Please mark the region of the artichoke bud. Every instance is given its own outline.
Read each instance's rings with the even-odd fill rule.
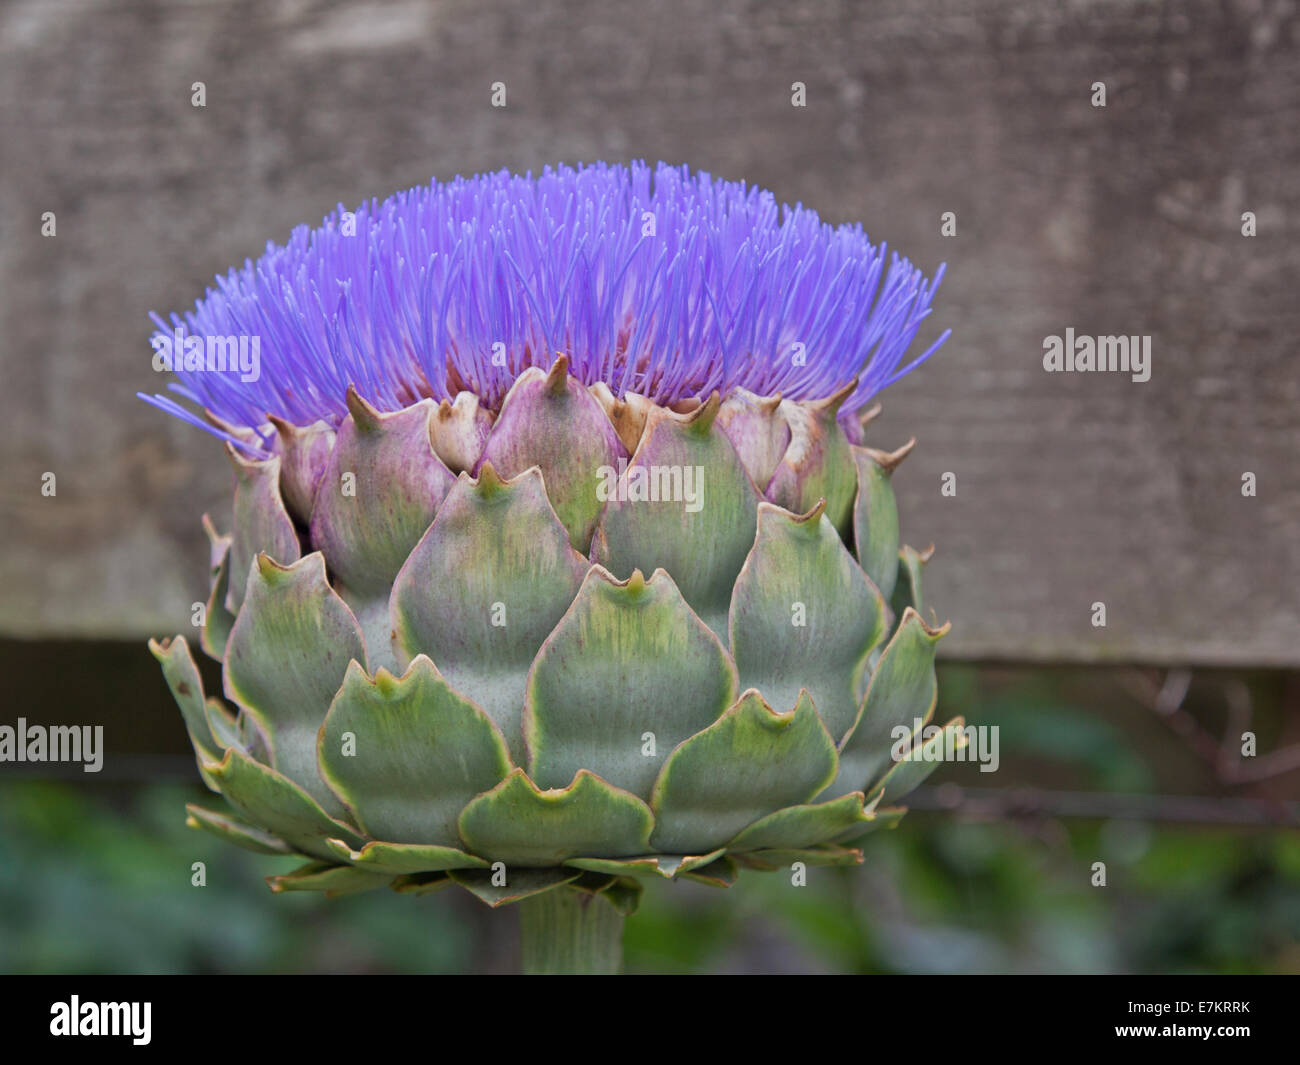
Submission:
[[[727,291],[684,268],[679,277],[606,232],[555,238],[583,245],[566,290],[526,266],[546,250],[532,247],[511,283],[528,292],[491,324],[531,322],[530,345],[506,344],[505,366],[474,308],[492,303],[467,278],[482,263],[469,257],[461,275],[396,273],[388,296],[377,284],[354,335],[341,317],[325,328],[326,305],[264,308],[268,321],[304,316],[293,343],[342,345],[332,358],[269,366],[244,392],[197,374],[191,390],[212,409],[206,424],[223,439],[235,475],[231,528],[205,523],[211,546],[211,590],[199,646],[223,665],[223,693],[205,693],[186,638],[150,644],[187,724],[202,778],[227,807],[190,809],[190,824],[258,852],[302,854],[308,863],[271,886],[342,893],[388,885],[418,894],[456,882],[496,906],[570,884],[631,908],[643,879],[686,877],[727,885],[739,870],[861,862],[860,840],[902,816],[897,803],[936,763],[891,760],[890,735],[901,724],[929,720],[936,701],[934,650],[944,632],[921,618],[920,553],[901,544],[891,476],[913,444],[888,452],[865,445],[863,403],[888,382],[934,290],[918,278],[885,289],[882,310],[852,286],[817,305],[858,317],[868,350],[838,318],[817,332],[848,368],[791,366],[775,355],[737,370],[742,330],[684,347],[673,333],[703,306],[678,297]],[[779,227],[762,213],[750,219],[754,245],[792,243],[792,261],[849,254],[820,227]],[[386,254],[395,212],[433,241],[437,211],[405,203],[368,218],[372,255]],[[332,260],[331,228],[270,254],[346,272],[352,260]],[[612,243],[649,306],[638,306],[588,260]],[[773,314],[800,304],[775,295],[801,275],[766,275],[755,260],[752,281]],[[863,257],[858,289],[881,274],[860,229],[848,249]],[[194,324],[212,324],[236,294],[211,293]],[[748,336],[768,320],[731,290],[750,322]],[[537,345],[563,337],[565,351],[542,360]],[[607,320],[627,314],[616,333],[592,341]],[[626,191],[627,171],[609,167],[605,178]],[[697,194],[657,177],[678,200]],[[508,186],[536,208],[541,192]],[[661,205],[660,238],[676,217]]]

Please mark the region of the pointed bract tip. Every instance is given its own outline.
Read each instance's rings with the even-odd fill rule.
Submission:
[[[255,559],[259,574],[264,578],[270,579],[279,571],[286,569],[272,559],[264,552],[258,552]]]
[[[280,455],[272,454],[265,458],[261,458],[251,454],[246,454],[229,441],[224,441],[222,446],[238,478],[242,480],[249,478],[254,471],[265,471],[270,469],[273,463],[278,474],[280,462]]]
[[[183,636],[178,636],[174,638],[164,638],[160,640],[150,638],[147,647],[157,660],[161,662],[170,657],[171,649],[176,642],[185,640]]]
[[[829,418],[834,418],[839,410],[858,388],[858,380],[856,377],[836,392],[823,398],[808,402],[809,408],[817,414]]]
[[[644,432],[648,417],[655,406],[637,393],[629,392],[621,399],[615,396],[602,381],[588,389],[602,408],[628,454],[634,454]]]
[[[360,430],[368,432],[377,431],[382,423],[382,413],[375,407],[361,397],[354,384],[348,384],[346,396],[346,405],[349,413],[356,427]]]
[[[495,496],[508,487],[508,482],[502,478],[490,461],[484,460],[480,466],[475,484],[479,493],[487,498]]]
[[[891,474],[911,452],[916,444],[916,438],[914,437],[893,452],[887,452],[865,446],[864,449],[870,456],[887,474]]]
[[[799,515],[792,515],[793,520],[797,525],[817,524],[824,513],[825,513],[827,502],[825,497],[820,497],[817,502],[810,510],[803,514]]]
[[[555,360],[547,374],[544,383],[544,387],[547,393],[555,396],[562,395],[566,390],[569,362],[568,356],[563,353],[557,353]]]
[[[202,417],[212,426],[225,433],[250,443],[256,443],[258,434],[251,428],[233,423],[223,418],[208,408],[203,408]]]
[[[442,675],[433,661],[426,653],[422,652],[417,654],[411,659],[406,668],[398,677],[399,681],[406,682],[412,678],[418,673],[426,674],[433,679],[439,682],[443,681]]]
[[[859,425],[863,430],[873,421],[880,416],[883,409],[881,403],[875,403],[869,408],[859,413],[858,418]]]
[[[646,579],[641,569],[635,568],[627,580],[620,580],[602,564],[595,562],[590,565],[582,585],[585,590],[589,584],[600,586],[592,589],[606,594],[621,593],[623,599],[633,601],[639,599],[647,594],[651,587],[657,584],[661,575],[671,584],[671,579],[663,569],[656,569],[650,578]]]
[[[326,845],[335,853],[342,857],[351,857],[353,853],[351,848],[344,840],[337,838],[327,837],[325,841]]]
[[[788,710],[780,711],[770,703],[758,688],[751,687],[744,690],[732,705],[733,710],[747,704],[757,703],[762,712],[760,721],[770,727],[782,727],[792,723],[796,709],[805,698],[810,698],[806,690],[802,688],[794,706]]]
[[[720,392],[715,389],[704,402],[694,409],[685,414],[680,416],[682,424],[698,435],[704,435],[710,432],[717,417],[721,404]]]
[[[267,420],[276,431],[281,440],[287,443],[298,433],[298,427],[294,426],[291,422],[275,414],[267,412],[266,415]]]
[[[276,582],[291,576],[310,559],[316,559],[323,570],[323,556],[318,552],[306,555],[290,564],[281,564],[265,552],[258,552],[254,559],[258,574],[261,578],[269,583]]]
[[[388,696],[393,694],[398,686],[398,678],[384,666],[380,665],[376,671],[373,680],[373,687],[381,694]]]
[[[948,620],[941,625],[931,625],[926,622],[922,615],[917,612],[914,607],[908,604],[904,611],[898,627],[900,631],[907,624],[909,620],[914,618],[921,627],[926,636],[935,641],[944,636],[951,630],[952,622]]]
[[[481,405],[478,396],[472,392],[462,391],[457,393],[454,399],[444,398],[438,402],[431,415],[431,420],[435,420],[440,423],[459,418],[472,418],[478,412]]]

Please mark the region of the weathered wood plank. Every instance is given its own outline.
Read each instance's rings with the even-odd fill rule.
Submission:
[[[956,334],[937,360],[887,394],[877,442],[921,441],[896,478],[910,542],[940,545],[927,577],[928,600],[955,623],[949,654],[1035,659],[1128,659],[1300,664],[1300,374],[1296,360],[1300,258],[1300,21],[1276,4],[1093,2],[1062,7],[987,0],[779,5],[701,0],[618,6],[583,0],[529,6],[482,0],[390,4],[83,2],[48,0],[0,5],[0,418],[1,631],[30,637],[154,633],[182,628],[203,584],[205,549],[197,514],[223,510],[229,472],[212,442],[137,403],[135,390],[153,390],[145,312],[187,305],[211,276],[334,206],[457,172],[597,158],[668,158],[763,184],[836,220],[856,219],[927,267],[950,261],[935,320]],[[1152,336],[1152,379],[1044,373],[1042,340],[1070,325],[1080,333]],[[508,107],[489,107],[491,82],[507,83]],[[806,82],[808,107],[791,107],[791,82]],[[207,108],[190,106],[191,83],[206,82]],[[1092,82],[1106,82],[1108,107],[1090,106]],[[1241,212],[1256,212],[1258,237],[1241,236]],[[57,237],[40,235],[42,212],[57,213]],[[57,473],[58,496],[41,496],[42,472]],[[1107,628],[1089,624],[1094,601],[1106,602]],[[956,212],[957,236],[940,236],[942,212]],[[1241,496],[1242,472],[1257,474],[1258,496]],[[940,496],[942,473],[956,473],[957,496]]]

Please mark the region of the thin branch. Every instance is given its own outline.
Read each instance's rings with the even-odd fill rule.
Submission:
[[[1183,706],[1191,681],[1191,672],[1185,669],[1172,669],[1158,685],[1145,673],[1130,674],[1126,682],[1131,691],[1179,736],[1221,782],[1228,784],[1254,783],[1300,770],[1300,745],[1293,745],[1245,761],[1239,753],[1242,734],[1249,730],[1254,713],[1249,688],[1236,678],[1224,684],[1224,693],[1228,709],[1224,733],[1218,740]]]
[[[1268,799],[1224,798],[1128,793],[1054,791],[1034,788],[982,788],[946,784],[919,788],[904,799],[903,804],[914,810],[957,812],[980,819],[1003,820],[1043,817],[1106,820],[1114,819],[1194,824],[1260,827],[1300,827],[1300,803]]]

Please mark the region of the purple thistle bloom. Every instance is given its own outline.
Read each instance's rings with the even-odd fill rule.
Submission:
[[[681,167],[601,164],[546,169],[538,177],[501,172],[428,185],[365,203],[350,216],[341,206],[317,228],[298,227],[283,247],[269,243],[263,256],[218,279],[190,313],[153,318],[161,337],[258,337],[261,374],[246,382],[237,374],[175,369],[184,386],[172,390],[236,427],[261,427],[270,413],[299,425],[342,420],[349,383],[379,410],[397,410],[424,396],[440,400],[468,390],[496,409],[517,376],[528,366],[549,367],[557,352],[568,355],[570,373],[587,385],[604,382],[617,397],[634,391],[662,404],[737,388],[799,400],[830,396],[856,378],[859,384],[839,412],[843,419],[923,361],[947,339],[948,331],[912,362],[899,366],[929,310],[944,267],[929,280],[907,260],[871,243],[860,225],[832,227],[807,208],[780,206],[770,192]],[[168,412],[214,431],[172,398],[141,396]]]
[[[636,902],[642,875],[729,882],[742,865],[775,870],[795,855],[838,866],[862,860],[859,837],[906,812],[896,804],[934,765],[896,764],[879,722],[896,708],[935,704],[934,646],[947,630],[921,620],[920,554],[901,541],[892,479],[914,440],[891,452],[867,445],[862,404],[935,350],[904,361],[939,284],[853,226],[833,227],[761,190],[672,167],[597,165],[520,177],[501,173],[415,189],[329,218],[221,279],[189,315],[156,320],[154,367],[182,378],[150,403],[223,438],[235,481],[228,534],[206,520],[211,580],[198,642],[222,667],[222,699],[208,699],[186,635],[151,645],[186,721],[205,784],[227,797],[232,813],[190,807],[190,823],[258,850],[302,854],[311,864],[273,880],[274,890],[465,887],[492,906],[520,900],[537,958],[563,951],[585,971],[613,971],[612,924]],[[959,717],[925,743],[963,743]],[[530,877],[498,887],[498,864]],[[349,749],[364,727],[365,756]]]

